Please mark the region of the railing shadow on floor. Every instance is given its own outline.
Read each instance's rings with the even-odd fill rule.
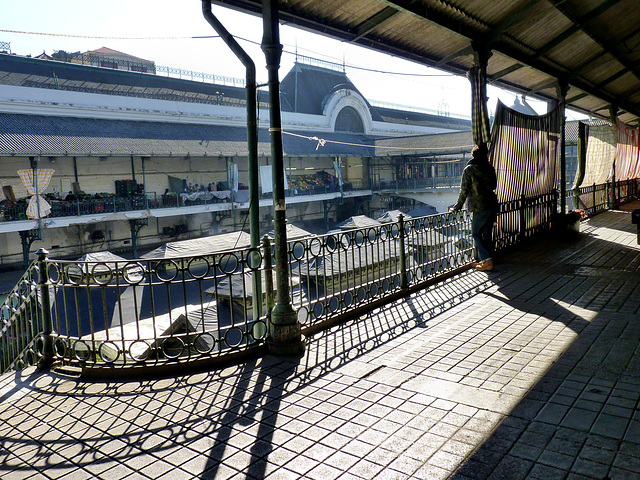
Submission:
[[[430,323],[438,314],[489,288],[491,284],[486,275],[474,272],[456,276],[359,319],[346,322],[319,333],[309,340],[305,360],[268,356],[212,372],[164,379],[105,383],[85,383],[52,373],[25,371],[20,389],[37,391],[47,396],[45,405],[54,406],[41,419],[55,426],[60,434],[44,443],[27,438],[19,429],[22,418],[33,414],[34,403],[18,397],[5,413],[18,422],[12,432],[2,440],[0,451],[0,471],[31,471],[48,465],[52,452],[72,451],[75,464],[93,474],[107,468],[115,461],[133,465],[137,456],[144,453],[165,456],[182,454],[188,456],[188,449],[198,448],[199,452],[208,451],[208,461],[198,466],[204,478],[214,478],[216,473],[224,474],[224,462],[237,451],[227,451],[225,443],[231,434],[247,430],[252,442],[248,473],[260,479],[268,467],[266,454],[280,454],[274,449],[286,432],[279,430],[279,412],[288,397],[308,389],[322,390],[314,384],[326,374],[353,367],[352,375],[365,380],[375,367],[362,369],[357,361],[378,347],[394,342],[398,335],[418,329],[438,327]],[[27,448],[32,449],[30,465],[16,465],[10,452]],[[109,457],[104,455],[104,449],[110,449]]]

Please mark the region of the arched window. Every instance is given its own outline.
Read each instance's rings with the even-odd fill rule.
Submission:
[[[355,108],[346,106],[337,115],[335,126],[335,131],[355,133],[364,133],[364,128],[362,120]]]

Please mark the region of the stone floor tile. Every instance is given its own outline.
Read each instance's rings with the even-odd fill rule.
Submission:
[[[602,464],[581,458],[577,458],[571,467],[571,472],[576,473],[594,478],[605,478],[610,467]]]
[[[422,480],[443,480],[447,479],[451,476],[452,472],[434,465],[426,464],[415,472],[414,473],[411,478],[414,478]]]
[[[592,433],[609,437],[621,440],[624,436],[629,422],[628,418],[605,414],[601,414],[597,419],[591,430]]]
[[[314,459],[309,458],[304,455],[297,455],[286,463],[286,468],[295,472],[302,476],[306,474],[310,470],[316,467],[320,462]]]
[[[549,466],[540,464],[536,464],[529,473],[527,478],[534,480],[564,480],[568,473],[567,471]]]
[[[621,453],[617,455],[614,461],[613,466],[616,468],[630,472],[634,475],[637,475],[640,479],[640,458],[636,456],[632,456],[626,455]],[[631,473],[628,474],[631,475]]]
[[[341,451],[337,451],[331,455],[324,460],[323,463],[330,465],[344,471],[348,470],[349,468],[360,460],[360,456],[352,455]]]
[[[316,480],[331,480],[336,479],[342,475],[342,471],[330,465],[324,464],[319,464],[305,474],[305,478]]]

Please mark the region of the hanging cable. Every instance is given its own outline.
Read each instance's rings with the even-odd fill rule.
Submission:
[[[365,144],[346,142],[323,139],[316,136],[307,136],[285,131],[283,129],[282,134],[305,139],[317,142],[316,150],[328,143],[350,146],[376,148],[383,149],[406,150],[414,151],[419,150],[419,148],[413,147],[387,146]],[[453,147],[432,147],[428,150],[449,150],[452,148],[473,148],[474,145],[470,144],[468,145],[464,145]]]

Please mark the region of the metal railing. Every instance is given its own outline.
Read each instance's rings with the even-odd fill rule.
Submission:
[[[155,192],[149,192],[143,195],[135,195],[126,197],[108,196],[101,198],[87,198],[70,201],[48,199],[51,206],[51,212],[47,218],[53,218],[165,208],[216,204],[221,203],[230,204],[235,202],[246,203],[247,199],[241,200],[239,196],[229,191],[202,191],[198,192],[177,194],[173,193],[159,195]],[[411,190],[437,188],[459,188],[461,177],[434,177],[423,179],[412,179],[389,182],[372,182],[354,181],[343,183],[342,192],[371,190],[375,191],[392,190]],[[302,187],[292,185],[286,192],[286,196],[295,197],[318,195],[329,193],[337,193],[341,191],[338,184],[329,184],[323,185],[313,185]],[[25,200],[18,203],[0,205],[0,222],[28,220],[26,213],[28,204]],[[272,192],[260,194],[261,199],[271,198]]]
[[[83,367],[106,368],[191,362],[248,350],[264,343],[268,322],[265,305],[272,294],[267,279],[274,276],[270,244],[267,240],[261,249],[239,249],[217,254],[178,258],[104,262],[87,262],[44,259],[47,283],[40,287],[36,281],[21,282],[23,293],[18,301],[12,291],[12,307],[3,306],[2,370],[37,362],[43,348],[30,350],[22,332],[26,321],[20,311],[36,312],[38,321],[29,323],[29,343],[41,332],[47,316],[51,323],[53,352],[57,361]],[[473,256],[469,233],[469,215],[463,213],[435,215],[372,228],[310,237],[289,242],[289,286],[292,303],[304,330],[317,328],[405,289],[469,263]],[[262,299],[253,299],[253,277],[259,275],[262,283]],[[262,308],[262,313],[254,304],[255,300]]]
[[[640,193],[640,188],[638,183],[638,179],[632,179],[616,182],[608,182],[603,184],[584,186],[567,193],[567,204],[574,209],[584,210],[586,216],[590,216],[606,210],[612,205],[616,203],[622,204],[627,203],[639,197]]]
[[[523,196],[519,199],[501,203],[499,205],[494,231],[495,246],[497,250],[505,249],[513,246],[543,232],[551,230],[554,217],[557,211],[558,192],[554,191],[550,193],[533,197],[527,197]]]
[[[2,371],[38,362],[48,341],[56,361],[89,369],[104,369],[185,364],[251,350],[264,344],[269,324],[268,305],[272,305],[274,272],[270,241],[265,238],[262,247],[237,249],[214,254],[175,258],[104,262],[61,261],[41,257],[38,264],[33,264],[2,306],[1,359]],[[368,228],[291,240],[288,245],[289,290],[303,333],[310,333],[390,301],[428,283],[466,268],[474,259],[470,214],[464,212],[439,214]],[[495,233],[497,250],[509,247],[551,228],[557,197],[556,192],[532,198],[526,198],[500,205]],[[253,297],[254,285],[262,285],[260,298]],[[40,335],[50,323],[53,334]]]
[[[460,188],[461,176],[451,176],[449,177],[432,177],[416,179],[404,179],[389,181],[372,181],[372,190],[376,191],[387,190],[411,190],[437,188]]]
[[[35,364],[42,354],[42,341],[38,342],[43,329],[43,314],[38,286],[40,277],[38,264],[34,262],[29,267],[14,287],[8,294],[0,308],[0,373],[12,369],[20,369],[26,366]]]

